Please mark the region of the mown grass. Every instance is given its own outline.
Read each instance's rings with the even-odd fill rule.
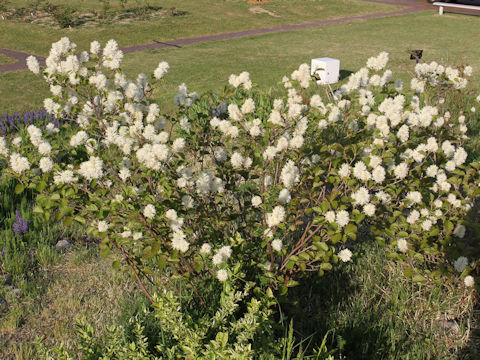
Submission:
[[[246,0],[210,0],[206,1],[190,0],[150,0],[147,4],[168,9],[173,7],[186,14],[179,16],[169,16],[162,19],[141,20],[126,24],[106,22],[94,27],[81,27],[69,29],[58,29],[16,21],[0,21],[0,43],[15,50],[21,50],[40,55],[47,55],[51,43],[64,36],[68,36],[81,47],[86,47],[94,39],[105,42],[114,37],[123,46],[151,43],[153,40],[166,41],[174,39],[249,29],[307,22],[377,12],[394,10],[399,7],[365,2],[358,0],[271,0],[270,4],[261,6],[269,11],[275,13],[278,17],[263,13],[257,15],[249,10],[254,5],[248,4]],[[83,11],[102,10],[102,3],[94,0],[72,1],[55,0],[51,3],[66,5]],[[11,2],[11,6],[25,6],[31,1],[25,0]],[[126,6],[142,6],[143,2],[129,1]],[[111,6],[117,10],[120,6],[118,1],[111,1]]]
[[[225,85],[230,74],[248,70],[254,82],[266,90],[278,83],[285,74],[289,75],[299,64],[310,61],[312,57],[333,57],[341,60],[342,73],[344,77],[364,65],[367,58],[377,54],[381,51],[387,51],[391,54],[389,68],[406,79],[408,72],[413,72],[414,64],[409,58],[409,49],[424,49],[424,61],[436,61],[451,65],[470,64],[476,69],[480,69],[480,48],[475,46],[464,47],[464,43],[474,43],[480,39],[480,23],[477,18],[460,15],[450,15],[439,16],[432,11],[423,13],[329,26],[230,40],[197,44],[179,48],[170,48],[129,54],[125,55],[125,69],[129,76],[136,77],[136,73],[152,71],[163,60],[168,61],[171,67],[165,83],[154,96],[161,103],[165,111],[173,110],[173,99],[177,86],[184,82],[191,90],[200,92],[217,89]],[[24,70],[12,73],[0,73],[0,113],[10,112],[41,108],[44,97],[48,95],[48,88],[42,80]],[[475,72],[470,80],[473,88],[480,88],[480,72]]]

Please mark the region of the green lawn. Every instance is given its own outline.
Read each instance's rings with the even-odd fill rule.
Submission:
[[[256,14],[248,10],[256,5],[249,5],[246,0],[149,0],[148,4],[168,9],[173,7],[186,14],[179,16],[169,16],[162,19],[156,19],[125,24],[115,22],[93,27],[81,27],[69,29],[58,29],[15,21],[0,21],[0,44],[4,44],[15,50],[21,50],[42,55],[48,54],[50,44],[63,36],[68,36],[80,46],[85,47],[94,39],[105,42],[114,37],[123,46],[150,43],[155,39],[161,41],[241,30],[301,23],[368,13],[395,10],[400,7],[365,2],[358,0],[271,0],[269,4],[260,6],[278,16],[277,17],[264,13]],[[88,12],[93,8],[101,12],[102,4],[97,0],[70,0],[67,5],[79,8],[79,12]],[[30,3],[30,0],[20,0],[10,3],[18,7]],[[133,6],[137,3],[142,4],[142,1],[129,0],[126,6]],[[119,1],[112,0],[111,5],[119,8]],[[53,0],[52,3],[66,4],[65,0]]]
[[[480,40],[480,23],[476,17],[449,14],[440,17],[434,11],[422,13],[300,30],[225,41],[211,42],[192,45],[181,48],[162,49],[126,55],[124,65],[129,76],[133,77],[139,72],[152,71],[160,61],[167,60],[171,67],[158,99],[168,110],[173,108],[172,99],[178,85],[184,82],[193,90],[200,92],[225,86],[230,73],[238,73],[244,70],[249,71],[254,82],[263,88],[268,88],[279,82],[283,75],[291,73],[299,64],[310,61],[311,57],[321,57],[326,56],[340,59],[343,74],[358,70],[365,62],[367,58],[384,50],[391,54],[389,67],[395,72],[404,74],[413,71],[414,63],[410,60],[408,51],[412,49],[424,49],[424,61],[439,61],[450,65],[471,64],[475,70],[480,69],[480,47],[463,45],[474,44]],[[42,101],[48,92],[47,87],[42,81],[26,71],[0,74],[0,113],[37,109],[41,107]],[[471,81],[473,87],[480,89],[480,72],[474,72]]]

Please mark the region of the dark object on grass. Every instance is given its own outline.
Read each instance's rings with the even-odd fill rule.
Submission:
[[[419,60],[422,58],[423,54],[423,50],[412,50],[410,56],[410,60],[415,60],[418,65]]]
[[[28,231],[29,226],[29,222],[28,220],[24,220],[21,215],[20,210],[17,209],[15,213],[15,217],[16,219],[12,227],[14,232],[18,235],[22,235],[27,233]]]

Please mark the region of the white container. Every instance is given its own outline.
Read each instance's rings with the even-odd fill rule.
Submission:
[[[311,76],[316,75],[319,79],[316,84],[323,84],[321,85],[329,84],[333,84],[339,81],[340,64],[340,60],[326,57],[324,58],[315,58],[311,60]]]

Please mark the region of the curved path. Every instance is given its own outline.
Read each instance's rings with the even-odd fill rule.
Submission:
[[[334,19],[329,19],[312,22],[274,27],[248,30],[189,38],[178,39],[170,42],[158,42],[121,48],[124,53],[129,53],[154,49],[164,48],[173,46],[178,47],[185,45],[211,41],[225,40],[257,35],[295,30],[320,26],[356,21],[387,17],[395,16],[435,9],[432,5],[428,4],[425,0],[364,0],[364,1],[403,6],[403,8],[399,10],[387,12],[370,13],[370,14],[345,17]],[[12,58],[17,59],[17,63],[0,65],[0,72],[16,71],[26,69],[26,58],[32,54],[23,52],[5,49],[0,49],[0,53]],[[40,56],[36,56],[42,66],[45,64],[45,58]]]

